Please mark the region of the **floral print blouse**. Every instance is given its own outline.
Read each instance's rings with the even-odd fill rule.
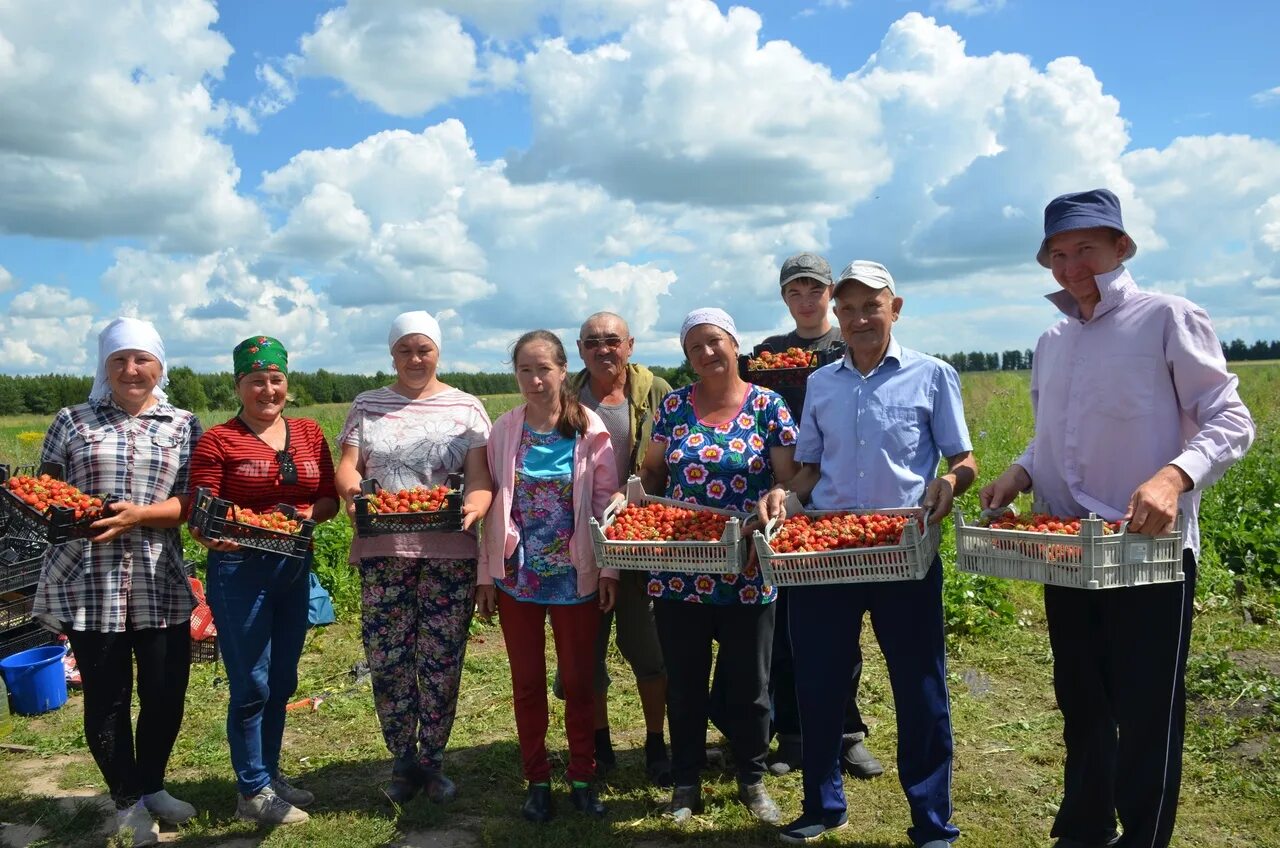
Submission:
[[[699,420],[692,404],[696,384],[668,393],[656,413],[653,440],[663,447],[668,471],[666,497],[750,513],[774,482],[769,450],[774,447],[795,445],[797,426],[784,400],[774,392],[749,383],[739,414],[721,425],[710,425]],[[767,603],[776,600],[777,588],[764,585],[758,566],[753,563],[742,574],[715,575],[652,571],[646,592],[652,598],[712,604]]]
[[[577,574],[570,557],[569,542],[574,530],[572,472],[574,440],[554,431],[544,434],[525,425],[516,457],[515,483],[511,518],[520,531],[520,543],[506,563],[507,577],[497,582],[497,587],[518,600],[550,605],[577,604],[590,599],[578,596]]]

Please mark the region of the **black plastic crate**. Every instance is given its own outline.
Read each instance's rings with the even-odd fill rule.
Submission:
[[[3,531],[6,538],[44,541],[56,545],[93,536],[97,533],[90,529],[93,523],[108,513],[107,508],[114,498],[109,494],[101,495],[102,503],[101,513],[76,519],[74,510],[62,506],[52,505],[42,512],[36,510],[11,491],[5,485],[11,476],[23,474],[37,475],[37,469],[30,466],[15,467],[11,473],[8,465],[0,465],[0,511],[3,515]],[[38,474],[47,474],[59,480],[63,480],[63,468],[58,464],[44,464],[38,470]]]
[[[312,519],[301,520],[301,526],[297,535],[270,530],[239,522],[232,517],[236,508],[230,501],[215,497],[206,489],[202,487],[196,490],[193,500],[189,525],[209,540],[234,542],[245,548],[297,558],[303,558],[311,551],[313,544],[313,535],[316,524]],[[275,509],[293,518],[297,518],[297,509],[290,505],[280,504]]]
[[[4,593],[28,588],[37,584],[43,563],[43,555],[48,546],[44,543],[35,543],[25,540],[5,540],[5,546],[0,548],[0,593]]]
[[[42,646],[55,644],[58,640],[58,635],[46,629],[36,622],[32,621],[13,630],[0,634],[0,658],[5,658],[22,651]]]
[[[190,661],[193,663],[208,662],[214,662],[218,661],[220,654],[216,636],[202,640],[191,639],[191,646]]]
[[[0,593],[0,632],[7,632],[28,623],[32,620],[31,615],[34,603],[34,590],[29,587],[22,590]]]
[[[770,389],[803,387],[811,374],[819,368],[843,358],[847,347],[843,343],[813,352],[815,364],[808,367],[751,370],[748,366],[749,360],[758,356],[766,350],[779,354],[783,351],[773,351],[772,347],[767,345],[759,345],[749,354],[740,354],[738,365],[741,378],[746,381]]]
[[[356,534],[365,537],[394,534],[432,532],[456,532],[462,530],[463,477],[458,474],[451,474],[444,483],[450,488],[445,507],[434,512],[380,513],[372,511],[371,496],[382,489],[376,479],[366,479],[361,482],[361,494],[354,497]]]

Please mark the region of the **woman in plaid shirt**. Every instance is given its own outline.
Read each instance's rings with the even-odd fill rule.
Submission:
[[[187,503],[188,461],[202,428],[193,414],[170,405],[162,388],[167,380],[163,343],[151,323],[121,317],[100,333],[97,375],[88,402],[59,410],[44,439],[41,460],[63,466],[66,481],[85,492],[114,495],[110,515],[94,524],[100,535],[54,547],[47,552],[32,611],[43,621],[68,635],[84,685],[84,735],[116,805],[118,828],[133,830],[133,845],[154,845],[158,837],[156,818],[177,824],[194,817],[195,808],[164,791],[164,773],[182,721],[190,658],[189,616],[195,602],[183,567],[179,528]],[[135,735],[131,713],[135,657],[140,708]]]

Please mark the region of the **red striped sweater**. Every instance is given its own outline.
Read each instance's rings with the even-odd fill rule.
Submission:
[[[312,505],[322,498],[337,498],[332,455],[321,428],[314,420],[298,418],[285,420],[290,432],[289,448],[297,468],[298,484],[285,485],[281,482],[276,452],[254,434],[237,416],[206,431],[193,452],[190,462],[190,484],[192,492],[198,487],[206,488],[219,497],[229,500],[239,506],[261,511],[282,503],[303,507]]]

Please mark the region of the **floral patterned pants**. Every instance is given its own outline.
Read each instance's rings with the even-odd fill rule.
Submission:
[[[362,637],[371,672],[375,706],[388,750],[400,762],[416,762],[425,769],[439,770],[455,716],[458,692],[473,606],[476,560],[400,558],[366,558],[360,561],[362,588]]]

